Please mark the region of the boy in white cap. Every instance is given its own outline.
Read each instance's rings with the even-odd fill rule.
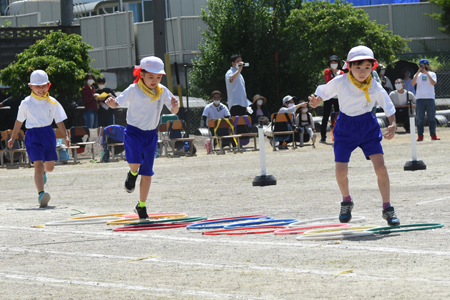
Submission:
[[[125,183],[125,190],[129,193],[133,192],[138,174],[141,174],[140,189],[140,199],[135,209],[139,216],[140,221],[144,221],[148,219],[146,207],[146,202],[150,188],[151,182],[151,177],[154,175],[153,168],[154,159],[158,141],[157,132],[157,127],[159,123],[160,115],[164,104],[168,107],[174,115],[179,109],[177,100],[169,90],[164,86],[160,84],[162,76],[165,75],[163,61],[157,57],[151,56],[142,59],[139,66],[135,66],[133,74],[137,78],[131,85],[116,98],[111,96],[104,102],[111,107],[114,108],[124,104],[129,103],[127,114],[127,125],[125,131],[124,143],[126,158],[130,168]]]
[[[390,186],[388,173],[384,161],[381,141],[383,137],[389,140],[393,138],[396,130],[395,107],[383,87],[373,79],[371,73],[378,65],[371,49],[365,46],[358,46],[351,49],[343,69],[349,68],[349,73],[336,78],[325,85],[318,86],[314,95],[309,96],[310,105],[315,108],[323,101],[333,98],[338,97],[339,101],[340,112],[334,130],[335,141],[334,146],[336,170],[336,178],[343,197],[339,218],[342,223],[350,223],[353,203],[349,190],[348,173],[348,165],[351,154],[357,147],[361,148],[366,158],[372,161],[378,180],[378,184],[383,203],[382,216],[390,226],[400,225],[400,221],[390,203]],[[371,112],[375,103],[379,104],[384,110],[391,124],[383,136],[375,116]]]
[[[38,201],[40,207],[46,207],[51,197],[48,193],[44,192],[44,186],[47,180],[46,172],[51,172],[54,168],[55,162],[58,158],[56,150],[56,138],[52,125],[53,119],[60,130],[65,137],[66,145],[70,147],[70,141],[67,135],[67,131],[63,121],[68,118],[63,108],[57,100],[49,95],[48,91],[51,85],[49,81],[48,76],[43,70],[36,70],[31,73],[29,86],[32,91],[31,95],[27,97],[21,102],[11,138],[8,142],[8,147],[12,148],[16,136],[25,120],[27,130],[25,136],[25,146],[30,160],[34,165],[35,173],[34,178],[36,187],[38,191]]]

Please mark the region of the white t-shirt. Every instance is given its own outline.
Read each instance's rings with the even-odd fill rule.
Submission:
[[[230,80],[231,76],[239,70],[233,67],[232,66],[227,72],[225,76],[227,93],[228,103],[228,107],[231,109],[232,106],[238,105],[243,107],[247,107],[250,105],[246,95],[245,82],[243,76],[240,74],[232,83]]]
[[[163,89],[162,93],[158,99],[151,101],[151,99],[136,83],[131,85],[116,98],[117,103],[122,106],[128,103],[127,118],[127,124],[134,126],[142,130],[152,130],[156,129],[159,123],[160,115],[164,104],[171,110],[172,108],[171,99],[173,95],[164,85],[158,85]]]
[[[408,93],[408,97],[414,104],[416,103],[416,99],[413,93],[404,89],[404,91],[403,93],[399,93],[398,89],[394,91],[389,94],[389,96],[394,104],[395,106],[399,106],[408,104],[407,99],[407,95],[406,90]]]
[[[46,100],[38,100],[30,95],[24,99],[21,103],[19,107],[17,118],[18,121],[23,122],[26,120],[26,124],[25,125],[27,129],[44,127],[48,126],[52,124],[54,119],[56,124],[63,121],[68,118],[61,104],[54,98],[52,97],[49,98],[57,104],[53,104]]]
[[[431,84],[429,79],[427,75],[423,73],[419,73],[417,77],[416,84],[417,84],[416,91],[416,98],[419,99],[435,99],[435,90],[434,85]],[[437,83],[437,78],[435,73],[430,71],[427,72],[429,73],[431,78]]]
[[[228,109],[224,104],[220,103],[218,107],[217,107],[213,105],[215,104],[211,103],[205,107],[202,115],[207,117],[206,118],[206,124],[208,124],[209,119],[214,119],[225,118],[226,116],[230,116],[230,113]]]
[[[340,111],[349,116],[358,116],[372,111],[372,109],[376,103],[382,107],[387,117],[395,114],[395,108],[389,96],[382,86],[374,79],[372,79],[371,87],[369,89],[369,94],[370,102],[366,100],[365,92],[355,86],[348,78],[348,74],[344,74],[328,82],[327,84],[318,86],[315,93],[316,95],[321,97],[325,101],[338,96]]]

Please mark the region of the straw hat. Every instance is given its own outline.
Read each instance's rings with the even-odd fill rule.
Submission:
[[[253,105],[257,100],[262,99],[263,101],[263,106],[267,101],[268,100],[264,97],[258,94],[256,94],[253,98]]]

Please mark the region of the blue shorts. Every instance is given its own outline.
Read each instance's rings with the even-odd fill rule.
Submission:
[[[381,145],[382,135],[378,122],[375,116],[370,112],[357,116],[352,117],[340,112],[334,128],[334,142],[335,162],[348,163],[352,152],[359,146],[362,150],[367,160],[369,156],[375,154],[384,153]]]
[[[133,164],[140,164],[139,173],[140,175],[149,176],[154,176],[153,167],[155,154],[157,146],[158,138],[156,129],[152,130],[145,131],[131,125],[127,125],[124,134],[124,142],[125,152],[126,158],[128,163]]]
[[[25,136],[25,144],[28,156],[31,162],[38,161],[54,161],[58,160],[56,149],[56,138],[55,133],[51,125],[45,127],[33,128],[27,130]]]

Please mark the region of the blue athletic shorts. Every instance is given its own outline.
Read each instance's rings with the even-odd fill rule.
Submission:
[[[28,129],[25,134],[25,144],[27,152],[31,162],[38,161],[54,161],[58,160],[56,149],[56,138],[55,133],[51,125],[45,127],[35,128]]]
[[[348,163],[352,152],[359,146],[362,150],[367,160],[369,156],[375,154],[384,153],[381,145],[382,135],[378,122],[375,116],[370,112],[355,117],[348,116],[341,112],[340,111],[333,132],[334,134],[334,142],[335,162]]]
[[[140,164],[139,173],[140,175],[149,176],[154,176],[153,167],[155,154],[158,140],[157,133],[157,129],[145,131],[131,125],[127,125],[124,134],[124,142],[125,152],[126,158],[128,163],[133,164]]]

